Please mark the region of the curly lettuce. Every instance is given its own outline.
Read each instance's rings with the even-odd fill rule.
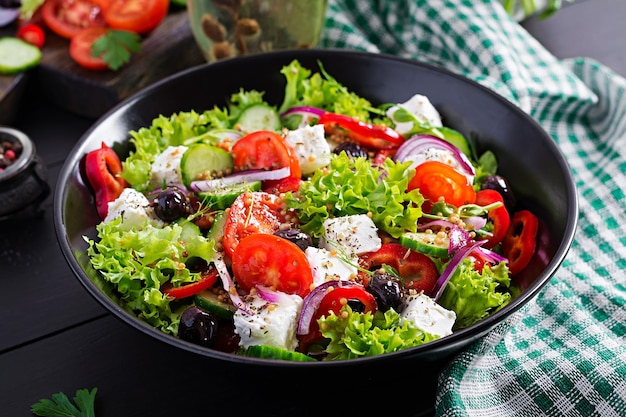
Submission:
[[[85,238],[89,245],[87,252],[93,267],[101,273],[102,278],[113,286],[124,306],[135,313],[140,319],[169,334],[177,334],[179,316],[170,306],[171,299],[160,290],[163,284],[168,282],[175,286],[185,283],[197,282],[201,279],[200,273],[190,271],[184,261],[200,258],[209,263],[213,259],[215,252],[214,242],[204,237],[198,232],[189,231],[190,224],[185,227],[174,223],[162,228],[150,226],[147,222],[143,228],[127,230],[120,227],[120,218],[110,222],[97,224],[98,242]]]
[[[363,313],[354,312],[349,306],[345,305],[338,316],[331,312],[328,316],[322,316],[318,321],[322,335],[331,340],[326,348],[327,355],[324,360],[339,360],[378,355],[397,351],[424,344],[440,337],[426,332],[413,326],[406,320],[402,320],[400,314],[391,308],[385,312],[377,311],[373,314],[371,312]]]
[[[467,327],[482,320],[491,314],[501,309],[511,301],[511,293],[507,290],[510,285],[509,269],[504,261],[492,267],[484,267],[481,273],[475,268],[472,260],[466,258],[458,267],[448,282],[444,291],[438,302],[444,308],[455,311],[457,318],[454,328],[459,329]]]
[[[418,190],[406,191],[412,174],[408,169],[410,163],[396,163],[387,159],[382,167],[375,167],[365,158],[350,158],[344,152],[331,158],[329,169],[316,171],[311,179],[303,184],[297,194],[287,194],[286,199],[288,207],[296,210],[302,230],[318,238],[323,232],[323,223],[327,218],[372,213],[372,219],[378,227],[397,239],[404,231],[417,231],[417,221],[422,215],[421,206],[424,200]]]

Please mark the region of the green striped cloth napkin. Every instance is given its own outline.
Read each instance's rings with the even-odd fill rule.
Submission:
[[[561,268],[538,296],[504,323],[453,359],[439,377],[435,407],[437,416],[626,416],[626,80],[594,60],[586,58],[557,60],[494,0],[330,0],[325,30],[319,47],[343,48],[390,54],[440,66],[473,80],[501,94],[536,119],[558,144],[568,161],[575,177],[580,199],[580,218],[574,244]]]

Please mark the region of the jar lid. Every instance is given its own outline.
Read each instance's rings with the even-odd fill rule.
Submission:
[[[34,145],[28,136],[20,130],[8,127],[0,126],[0,143],[7,141],[15,143],[15,142],[19,142],[22,147],[21,153],[17,159],[0,172],[0,181],[4,181],[12,178],[22,172],[25,168],[29,166],[35,156]]]

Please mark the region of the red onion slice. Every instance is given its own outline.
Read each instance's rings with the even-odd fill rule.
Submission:
[[[454,224],[450,229],[448,233],[449,239],[449,243],[448,254],[451,255],[455,252],[462,248],[467,246],[470,242],[471,238],[468,232],[462,228]]]
[[[290,175],[290,167],[287,166],[279,169],[271,170],[250,170],[220,178],[211,180],[200,180],[191,182],[190,186],[190,190],[194,192],[211,192],[221,190],[232,185],[248,182],[270,180],[278,180],[286,178]]]
[[[256,290],[258,295],[265,301],[276,304],[280,302],[281,294],[277,292],[270,289],[269,287],[261,285],[255,285]]]
[[[280,118],[295,115],[301,115],[306,118],[319,118],[326,111],[319,108],[308,106],[296,106],[291,108],[280,114]]]
[[[436,302],[440,298],[449,280],[465,257],[466,257],[475,249],[484,244],[487,240],[481,240],[465,246],[459,249],[454,255],[438,279],[431,292],[432,296]]]
[[[398,149],[394,157],[395,162],[401,162],[412,161],[430,148],[434,148],[452,153],[453,156],[458,165],[457,169],[465,175],[472,178],[476,175],[475,170],[467,155],[461,152],[458,148],[446,141],[430,135],[414,135],[405,141]],[[415,166],[420,165],[417,162]]]
[[[327,293],[328,289],[331,287],[338,287],[355,285],[359,285],[354,282],[345,280],[333,280],[331,281],[327,281],[314,288],[310,293],[305,296],[302,307],[298,323],[297,334],[302,335],[308,334],[310,331],[310,325],[313,317],[319,307],[321,301]]]
[[[255,314],[250,310],[246,304],[236,291],[236,288],[233,280],[221,255],[216,255],[213,260],[215,266],[223,286],[224,290],[228,293],[231,300],[236,307],[244,312],[249,315]]]

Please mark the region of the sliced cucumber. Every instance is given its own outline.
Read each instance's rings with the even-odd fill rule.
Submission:
[[[209,290],[204,290],[194,296],[194,304],[198,307],[206,311],[215,315],[216,317],[231,320],[237,308],[232,304],[221,301],[218,297],[218,295]]]
[[[207,206],[214,209],[222,210],[230,207],[237,197],[245,191],[259,191],[261,188],[261,181],[254,181],[227,186],[217,191],[211,192],[199,192],[198,195],[203,203]]]
[[[250,132],[261,130],[279,131],[282,127],[279,115],[276,109],[264,103],[255,103],[243,109],[236,122],[242,130]]]
[[[462,152],[469,157],[471,157],[471,150],[468,142],[464,136],[459,132],[453,129],[445,127],[437,127],[437,130],[443,134],[443,139],[458,148]]]
[[[317,360],[305,354],[276,347],[264,345],[256,345],[254,346],[249,346],[245,351],[241,352],[242,355],[252,357],[283,360],[305,362],[315,362]]]
[[[443,239],[435,233],[415,232],[406,232],[401,235],[400,240],[400,244],[405,247],[424,254],[441,258],[446,258],[449,256],[448,251],[450,242],[447,234]]]
[[[10,75],[25,71],[36,66],[40,63],[42,55],[41,50],[35,46],[28,43],[18,38],[9,36],[0,38],[0,74]]]
[[[226,213],[223,211],[221,211],[215,215],[214,221],[206,236],[208,240],[211,240],[215,242],[219,242],[222,240],[227,217]]]
[[[191,145],[184,154],[180,162],[183,182],[188,187],[191,182],[199,179],[201,175],[207,174],[212,175],[217,172],[226,172],[232,170],[233,166],[232,156],[225,150],[218,147],[202,143]]]

